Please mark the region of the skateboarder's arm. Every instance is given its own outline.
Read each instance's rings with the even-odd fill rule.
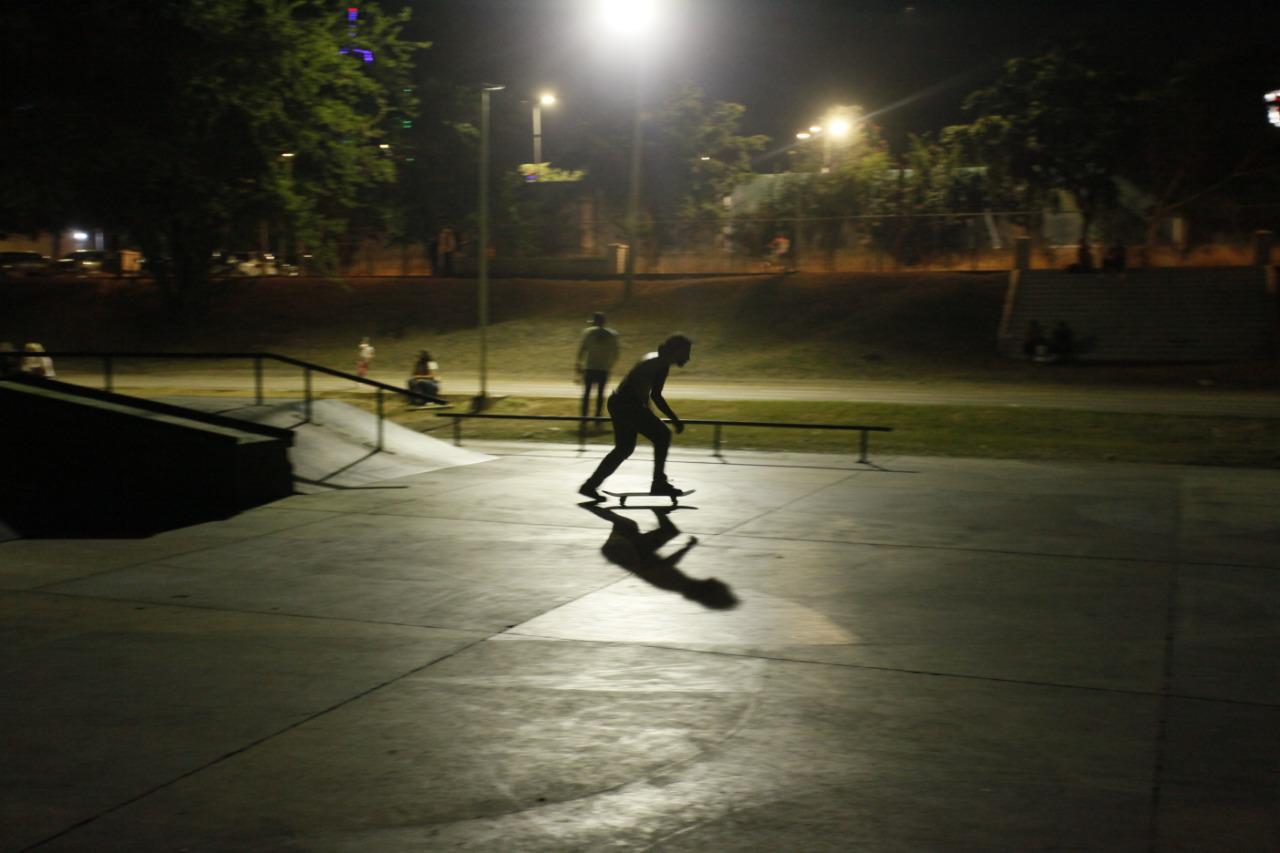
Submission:
[[[656,406],[671,420],[677,434],[683,433],[684,425],[666,401],[662,393],[667,373],[664,368],[655,378],[651,394],[651,398]]]

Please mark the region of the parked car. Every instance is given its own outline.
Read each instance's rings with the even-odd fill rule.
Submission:
[[[59,271],[77,273],[94,273],[103,272],[107,261],[107,252],[99,250],[80,249],[67,254],[56,263]]]
[[[50,259],[36,252],[32,251],[2,251],[0,255],[0,276],[26,276],[47,274],[50,270]]]
[[[211,263],[211,272],[216,276],[273,276],[279,274],[274,255],[261,252],[232,252],[220,251],[214,253]]]

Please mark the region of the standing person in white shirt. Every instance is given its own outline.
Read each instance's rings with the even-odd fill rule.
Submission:
[[[605,326],[605,314],[596,311],[592,318],[591,324],[583,331],[575,362],[575,369],[583,385],[583,395],[581,401],[581,417],[586,418],[592,389],[596,388],[595,416],[600,417],[603,409],[605,388],[611,370],[619,357],[619,336],[616,331]]]

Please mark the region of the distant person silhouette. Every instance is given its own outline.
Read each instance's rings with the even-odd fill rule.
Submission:
[[[599,311],[592,316],[591,324],[583,331],[575,361],[575,371],[581,378],[583,389],[581,404],[581,416],[586,418],[593,387],[596,391],[595,417],[601,416],[604,403],[604,393],[610,372],[619,357],[619,337],[616,331],[605,326],[605,315]]]
[[[1118,241],[1109,247],[1104,257],[1102,267],[1104,271],[1113,272],[1123,272],[1126,267],[1126,262],[1127,250],[1123,243]]]
[[[365,378],[368,376],[369,368],[376,354],[375,350],[368,337],[362,337],[358,343],[355,364],[357,377]]]
[[[459,247],[459,242],[453,227],[445,226],[436,238],[435,275],[440,276],[452,276],[454,272],[454,259]]]
[[[425,405],[429,403],[440,405],[445,405],[449,402],[439,396],[440,381],[438,364],[427,350],[420,350],[413,366],[411,375],[407,383],[408,389],[415,394],[415,402],[419,405]]]
[[[1053,331],[1050,346],[1051,353],[1057,361],[1074,361],[1076,346],[1075,348],[1074,332],[1065,321],[1059,320]]]
[[[21,371],[29,375],[39,376],[53,379],[56,375],[51,357],[45,355],[45,348],[38,342],[29,342],[24,345],[24,352],[28,353],[21,359]]]
[[[669,482],[665,474],[665,465],[672,434],[648,406],[650,400],[671,419],[677,433],[682,433],[684,425],[663,397],[663,388],[672,364],[683,367],[691,357],[692,341],[682,334],[674,334],[635,365],[608,398],[607,407],[612,421],[615,447],[600,463],[592,475],[579,487],[579,493],[600,501],[599,487],[635,449],[637,436],[643,434],[654,446],[654,465],[651,492],[658,495],[679,495],[682,491]]]
[[[1038,320],[1032,319],[1028,323],[1023,340],[1023,353],[1026,358],[1033,359],[1044,354],[1047,343],[1042,327]]]
[[[791,240],[782,232],[777,232],[769,244],[771,259],[771,266],[785,271],[789,269],[791,246]]]
[[[613,510],[591,504],[583,504],[584,508],[611,523],[613,527],[601,551],[609,561],[633,573],[656,588],[675,592],[710,609],[730,609],[739,604],[728,585],[715,578],[693,579],[679,570],[676,565],[698,544],[697,537],[691,536],[683,547],[666,557],[660,556],[657,550],[681,533],[669,519],[674,507],[651,508],[658,521],[658,529],[642,533],[637,522]]]

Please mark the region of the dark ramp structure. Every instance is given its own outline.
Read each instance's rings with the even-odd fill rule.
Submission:
[[[50,380],[22,378],[0,381],[0,441],[6,449],[0,485],[0,525],[23,537],[137,537],[192,524],[222,519],[294,493],[288,450],[294,439],[289,430]]]

